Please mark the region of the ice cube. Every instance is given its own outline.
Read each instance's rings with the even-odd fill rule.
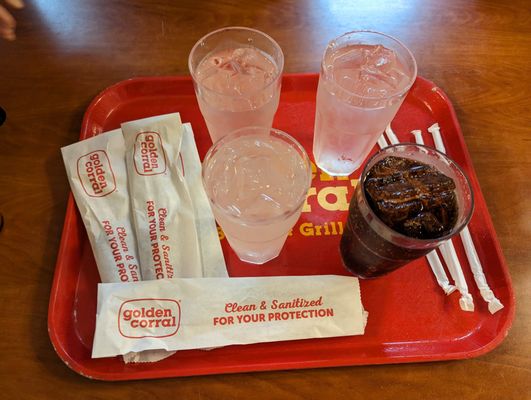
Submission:
[[[376,45],[370,54],[366,61],[366,65],[372,68],[377,69],[384,72],[387,72],[397,64],[396,53],[393,51],[380,45]]]
[[[433,213],[429,212],[421,212],[404,222],[404,232],[409,236],[419,238],[434,238],[442,236],[444,233],[445,227],[437,218]]]
[[[455,193],[455,184],[452,179],[431,166],[411,159],[389,156],[380,161],[372,167],[365,181],[365,189],[368,200],[376,214],[391,228],[412,237],[421,238],[431,238],[440,237],[451,230],[457,220],[457,201]]]
[[[338,57],[332,61],[335,68],[344,69],[349,69],[358,68],[366,62],[367,58],[367,53],[364,48],[358,47],[350,47],[352,48],[347,48],[347,50],[343,52],[338,52]]]
[[[371,81],[375,88],[378,88],[384,90],[388,88],[393,89],[397,88],[399,83],[396,77],[384,70],[381,70],[372,65],[368,66],[363,66],[363,72],[366,80]]]

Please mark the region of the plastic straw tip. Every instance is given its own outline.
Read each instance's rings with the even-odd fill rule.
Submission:
[[[463,311],[472,312],[474,311],[474,307],[473,300],[470,294],[465,294],[467,295],[462,295],[462,296],[459,301],[460,307]]]
[[[440,129],[440,128],[437,122],[435,123],[428,128],[428,131],[431,133],[433,133],[433,131],[439,131]]]
[[[488,308],[490,313],[493,314],[494,314],[504,308],[503,304],[497,299],[495,299],[488,303]]]
[[[454,285],[447,284],[443,286],[443,289],[446,295],[450,295],[451,294],[457,289]]]

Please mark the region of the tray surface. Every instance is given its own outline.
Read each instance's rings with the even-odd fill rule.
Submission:
[[[87,377],[105,380],[126,380],[253,371],[462,359],[481,355],[495,348],[506,336],[514,316],[514,297],[508,271],[453,108],[447,96],[431,82],[419,76],[391,125],[401,142],[412,142],[411,129],[422,129],[426,145],[434,145],[426,129],[435,122],[439,123],[448,154],[463,168],[470,178],[475,195],[475,211],[469,227],[490,286],[505,308],[494,315],[490,314],[476,287],[460,239],[453,240],[476,308],[474,313],[461,312],[458,304],[459,294],[445,295],[438,286],[424,257],[385,277],[360,281],[363,305],[370,315],[364,336],[318,339],[224,347],[211,351],[192,350],[179,352],[160,363],[125,365],[121,358],[91,359],[92,340],[94,335],[98,273],[82,220],[70,194],[49,306],[48,329],[51,340],[59,356],[70,368]],[[347,214],[346,209],[360,171],[347,178],[333,178],[315,169],[311,192],[301,216],[279,257],[260,267],[240,262],[223,237],[222,246],[229,273],[233,276],[348,274],[342,265],[339,253],[339,238]],[[198,107],[190,77],[150,77],[126,80],[108,88],[95,98],[85,114],[80,140],[119,127],[122,122],[173,112],[180,112],[183,122],[192,122],[201,160],[212,143]],[[298,74],[283,76],[280,104],[273,126],[289,133],[302,143],[311,157],[315,103],[318,74]]]

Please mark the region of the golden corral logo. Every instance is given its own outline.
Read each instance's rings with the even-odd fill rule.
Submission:
[[[136,137],[134,147],[134,164],[137,174],[146,176],[162,174],[166,172],[166,155],[162,144],[162,140],[160,136],[157,132],[140,132]]]
[[[116,182],[109,158],[104,150],[96,150],[80,157],[77,162],[77,172],[79,180],[86,194],[91,197],[103,197],[113,192],[116,188]]]
[[[119,309],[118,320],[118,328],[121,335],[128,338],[149,338],[147,337],[160,338],[167,337],[175,335],[179,329],[181,317],[181,311],[179,302],[171,299],[136,299],[123,302]]]

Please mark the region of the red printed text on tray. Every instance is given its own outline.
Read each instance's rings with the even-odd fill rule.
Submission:
[[[359,180],[352,177],[344,176],[333,177],[318,169],[312,161],[312,185],[309,190],[307,197],[302,209],[302,217],[290,231],[289,236],[293,236],[297,235],[306,238],[329,236],[341,236],[344,229],[344,224],[342,214],[348,211],[349,203],[358,181]],[[218,235],[220,240],[225,239],[225,235],[222,229],[218,225]],[[313,221],[314,215],[319,217]]]

